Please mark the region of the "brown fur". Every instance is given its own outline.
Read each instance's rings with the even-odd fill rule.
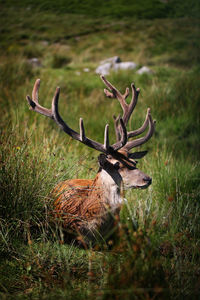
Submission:
[[[58,184],[53,191],[51,195],[55,199],[54,204],[54,212],[56,217],[62,220],[63,228],[69,228],[81,231],[82,227],[87,227],[89,222],[95,222],[97,226],[100,226],[102,221],[101,217],[106,211],[106,206],[103,200],[101,187],[96,183],[99,181],[98,174],[94,180],[80,179],[75,179],[64,181]]]

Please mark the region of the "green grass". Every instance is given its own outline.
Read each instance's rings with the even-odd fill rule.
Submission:
[[[0,147],[0,298],[5,299],[93,299],[140,299],[195,299],[199,294],[200,246],[199,233],[200,229],[199,164],[199,45],[199,25],[197,4],[192,5],[189,12],[187,1],[182,2],[176,1],[176,5],[159,3],[154,12],[149,6],[154,2],[144,1],[145,5],[138,7],[137,3],[130,3],[129,15],[127,6],[119,10],[124,1],[116,1],[105,11],[105,2],[92,15],[88,1],[87,14],[85,5],[76,6],[73,1],[68,8],[60,1],[56,4],[52,1],[37,2],[23,1],[17,4],[0,2],[0,37],[1,43],[0,58]],[[123,61],[130,60],[142,65],[148,65],[154,72],[150,75],[138,75],[134,71],[111,73],[107,78],[122,92],[134,81],[141,91],[136,109],[128,129],[139,127],[143,122],[147,107],[151,107],[152,117],[157,120],[155,136],[140,149],[149,151],[148,155],[139,162],[138,167],[153,178],[152,186],[147,190],[135,190],[126,192],[127,201],[121,212],[120,228],[115,239],[109,241],[110,248],[103,244],[93,249],[79,249],[73,244],[63,244],[61,228],[53,225],[49,217],[51,206],[50,191],[60,180],[72,178],[94,178],[98,169],[96,152],[69,138],[50,120],[29,110],[25,99],[27,94],[31,95],[32,88],[36,78],[41,78],[40,103],[49,108],[56,86],[61,88],[59,108],[64,119],[77,131],[79,117],[83,117],[87,136],[102,143],[105,123],[109,123],[111,143],[115,141],[112,115],[121,113],[119,104],[114,100],[106,99],[103,92],[104,85],[94,71],[100,61],[118,54]],[[28,60],[37,57],[43,67],[33,67]],[[89,72],[84,72],[84,68],[90,68]],[[135,18],[130,18],[135,10]]]
[[[58,14],[68,13],[79,14],[84,14],[97,17],[105,17],[109,16],[111,18],[128,18],[126,17],[145,19],[150,19],[170,17],[181,17],[185,16],[194,17],[199,17],[200,13],[200,6],[198,1],[192,0],[182,0],[184,1],[176,0],[163,1],[153,0],[140,0],[140,2],[136,1],[114,0],[105,1],[107,0],[89,0],[85,1],[71,0],[60,0],[56,2],[52,0],[45,0],[41,1],[37,0],[23,0],[18,2],[11,0],[7,1],[9,2],[3,4],[9,7],[15,5],[15,7],[22,7],[28,10],[33,9],[39,11],[52,11]]]

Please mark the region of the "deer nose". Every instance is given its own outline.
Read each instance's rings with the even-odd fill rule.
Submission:
[[[152,178],[151,178],[147,176],[146,176],[142,179],[150,185],[152,182]]]

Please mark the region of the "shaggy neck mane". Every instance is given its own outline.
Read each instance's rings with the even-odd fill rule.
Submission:
[[[92,189],[91,193],[89,198],[94,199],[98,199],[101,201],[105,208],[109,208],[113,211],[118,208],[121,204],[123,200],[121,196],[121,192],[122,180],[120,176],[119,178],[117,171],[112,177],[103,169],[101,169],[98,173],[94,181],[94,189]]]

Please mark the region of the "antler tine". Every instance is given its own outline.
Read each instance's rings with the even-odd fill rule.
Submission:
[[[51,118],[53,119],[52,110],[50,109],[45,108],[41,106],[38,102],[38,95],[40,84],[40,79],[37,79],[35,83],[33,88],[32,95],[33,101],[28,94],[26,97],[27,101],[28,101],[30,110],[33,110],[41,114]]]
[[[80,138],[81,142],[84,142],[86,140],[85,131],[84,127],[83,120],[81,117],[79,121],[80,133]]]
[[[85,130],[84,127],[83,120],[81,117],[80,119],[79,125],[80,129],[80,141],[86,144],[87,144],[87,139],[89,142],[89,138],[88,140],[85,134]],[[108,151],[109,151],[109,146],[110,148],[109,141],[109,131],[108,133],[109,126],[107,123],[105,127],[104,138],[104,145],[103,145],[105,150]]]
[[[125,100],[128,97],[129,93],[129,89],[127,88],[125,93],[123,96],[106,78],[102,75],[100,76],[105,85],[111,90],[109,91],[106,89],[104,89],[104,93],[105,93],[107,97],[112,98],[117,98],[119,101],[122,107],[124,114],[127,109],[127,105],[128,106]]]
[[[147,127],[149,123],[149,120],[150,108],[148,108],[147,111],[145,120],[143,124],[139,129],[132,131],[128,132],[128,139],[132,137],[134,137],[138,135],[139,135],[144,132]]]
[[[148,109],[148,119],[149,129],[146,135],[145,136],[132,141],[130,141],[126,144],[124,148],[128,151],[135,147],[139,146],[147,142],[152,136],[155,130],[155,126],[156,122],[155,120],[153,121],[150,113],[150,109]]]
[[[127,105],[127,108],[124,114],[123,119],[126,126],[134,109],[137,103],[139,92],[140,94],[140,90],[138,87],[136,90],[134,83],[131,84],[132,93],[132,97],[131,101],[129,105]]]
[[[127,132],[124,122],[122,118],[119,118],[120,125],[121,131],[120,130],[121,136],[120,140],[116,143],[112,145],[112,147],[114,150],[118,150],[126,145],[127,141],[128,141]]]
[[[34,102],[38,103],[38,96],[40,84],[40,79],[37,79],[34,85],[32,93],[32,98]]]
[[[109,143],[109,126],[110,125],[106,124],[104,134],[104,148],[108,151],[110,146]]]
[[[68,126],[63,120],[60,115],[58,111],[58,105],[59,97],[59,93],[55,93],[52,103],[52,112],[54,119],[60,128],[69,135],[73,138],[79,141],[84,143],[87,141],[87,137],[85,136],[85,132],[83,123],[83,119],[81,117],[80,120],[80,134],[79,134]],[[57,90],[59,89],[58,87]]]
[[[118,128],[120,116],[120,114],[117,118],[114,114],[113,116],[114,124],[116,138],[117,141],[121,140],[120,139],[120,133]]]

